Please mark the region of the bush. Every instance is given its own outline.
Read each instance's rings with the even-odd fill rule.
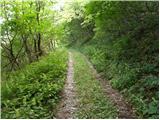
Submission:
[[[141,118],[157,118],[158,114],[158,98],[158,80],[158,66],[156,62],[154,63],[149,63],[146,61],[136,62],[137,58],[133,56],[130,60],[126,61],[125,56],[119,56],[118,52],[114,51],[109,52],[110,50],[110,46],[104,46],[106,47],[100,46],[100,47],[96,45],[91,43],[91,45],[86,45],[83,47],[81,47],[81,52],[82,52],[87,55],[96,68],[98,72],[102,72],[103,77],[107,80],[110,80],[112,86],[122,92],[125,97],[132,103],[136,110],[137,115]],[[116,53],[117,54],[112,54],[112,53]],[[148,56],[150,55],[145,55]],[[117,58],[122,58],[120,59]],[[134,60],[135,62],[132,61]]]
[[[2,111],[2,118],[53,118],[54,115],[53,110],[59,98],[59,94],[61,91],[63,87],[66,76],[67,59],[67,55],[66,51],[62,50],[59,50],[46,56],[39,61],[26,66],[25,68],[17,71],[10,74],[8,79],[6,81],[2,81]]]

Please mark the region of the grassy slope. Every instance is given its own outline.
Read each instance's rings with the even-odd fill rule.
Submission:
[[[96,118],[116,118],[117,114],[115,107],[112,104],[106,97],[103,93],[102,89],[101,89],[99,81],[97,80],[96,79],[93,74],[91,69],[87,63],[84,57],[84,56],[77,52],[73,51],[74,65],[74,77],[76,84],[77,92],[79,100],[79,107],[76,114],[78,118],[91,118],[95,119]]]
[[[60,98],[59,95],[60,91],[63,89],[64,81],[66,77],[67,61],[68,58],[67,53],[65,50],[59,50],[52,53],[47,56],[41,57],[43,58],[39,61],[26,66],[26,67],[11,74],[10,73],[10,77],[6,80],[2,82],[2,110],[1,112],[2,118],[33,118],[53,118],[54,115],[53,110],[57,103]]]

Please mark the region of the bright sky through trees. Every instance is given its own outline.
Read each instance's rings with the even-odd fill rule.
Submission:
[[[53,6],[53,10],[60,11],[63,7],[65,3],[65,0],[56,0],[56,4],[54,5]]]

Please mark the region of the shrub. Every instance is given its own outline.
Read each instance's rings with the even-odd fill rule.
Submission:
[[[9,78],[6,81],[2,81],[2,118],[53,118],[54,115],[53,110],[60,97],[59,98],[59,94],[63,88],[65,77],[66,79],[67,55],[66,51],[62,50],[59,50],[44,57],[39,61],[26,66],[25,68],[17,71],[10,74]]]

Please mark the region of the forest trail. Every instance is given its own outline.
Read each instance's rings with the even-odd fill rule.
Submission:
[[[159,27],[159,1],[128,1],[122,2],[118,1],[96,0],[31,0],[1,0],[1,9],[2,13],[0,17],[0,25],[2,29],[1,36],[1,81],[1,119],[47,119],[60,118],[97,119],[137,118],[142,119],[159,119]]]
[[[56,118],[61,119],[73,119],[74,117],[73,113],[75,112],[76,108],[76,104],[77,102],[75,94],[75,87],[73,78],[74,76],[73,62],[72,58],[72,54],[73,53],[69,52],[68,70],[67,75],[67,79],[65,84],[63,93],[62,94],[62,99],[58,107],[58,109],[57,113]]]
[[[75,118],[74,114],[75,114],[77,109],[79,109],[77,103],[78,103],[76,94],[75,90],[77,86],[76,85],[74,81],[74,73],[73,60],[76,64],[77,60],[74,61],[73,58],[72,58],[75,53],[73,55],[70,51],[69,53],[69,57],[68,68],[67,78],[62,95],[62,99],[58,107],[56,118],[62,119]],[[87,65],[88,65],[90,72],[91,70],[91,76],[96,79],[93,80],[98,81],[96,82],[100,83],[100,89],[101,87],[103,93],[113,104],[116,108],[118,114],[117,118],[136,118],[136,117],[133,110],[131,106],[123,97],[117,90],[113,89],[107,80],[102,79],[93,66],[89,61],[86,56],[80,53],[79,52],[79,57],[83,58]],[[84,91],[87,92],[87,91],[88,90]],[[87,73],[87,68],[86,71]],[[81,76],[83,75],[82,73]],[[91,85],[90,87],[92,87]]]
[[[108,98],[109,96],[109,98],[116,107],[118,112],[118,118],[127,119],[135,119],[136,117],[136,116],[133,109],[129,103],[123,98],[122,94],[120,94],[117,90],[113,89],[109,82],[110,81],[108,81],[104,79],[102,79],[101,75],[97,73],[96,69],[93,66],[83,54],[82,54],[86,60],[86,61],[89,65],[93,72],[93,75],[95,75],[96,79],[100,81],[101,86],[103,90],[103,91]]]

